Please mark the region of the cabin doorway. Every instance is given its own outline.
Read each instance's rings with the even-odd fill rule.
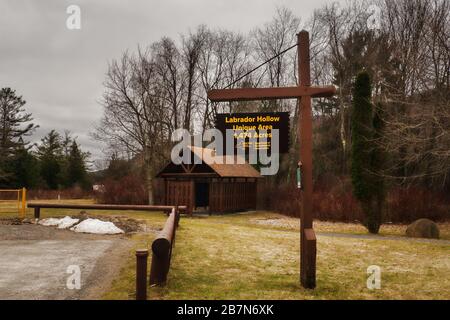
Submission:
[[[195,207],[198,208],[203,208],[207,209],[209,206],[209,183],[205,182],[196,182],[195,185]]]

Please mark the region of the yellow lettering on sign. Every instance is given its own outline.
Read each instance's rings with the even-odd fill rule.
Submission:
[[[258,127],[259,130],[272,130],[273,128],[273,126],[271,125],[261,125],[261,123]]]
[[[280,117],[266,116],[258,116],[257,118],[257,122],[278,122],[280,121]]]

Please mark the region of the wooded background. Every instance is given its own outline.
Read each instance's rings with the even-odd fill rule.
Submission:
[[[450,78],[449,23],[450,3],[444,0],[352,1],[343,6],[330,4],[316,10],[307,21],[303,21],[287,8],[276,8],[272,20],[246,34],[212,29],[203,25],[177,39],[164,38],[153,44],[138,47],[135,52],[124,52],[123,56],[109,64],[103,100],[104,116],[95,133],[95,137],[107,143],[115,157],[132,159],[139,155],[144,164],[151,202],[154,175],[168,157],[171,146],[170,135],[177,128],[186,128],[196,135],[213,126],[217,112],[290,111],[292,123],[297,123],[298,107],[296,101],[271,101],[236,103],[211,103],[206,97],[207,90],[225,87],[261,63],[278,54],[295,43],[298,30],[305,29],[310,32],[312,84],[335,84],[338,88],[338,95],[331,99],[314,99],[314,148],[315,210],[318,217],[341,220],[359,219],[360,214],[351,194],[350,174],[352,82],[361,69],[369,72],[373,85],[372,103],[382,106],[384,131],[377,143],[385,150],[386,159],[384,167],[377,174],[385,178],[388,184],[388,204],[386,220],[409,220],[418,215],[439,218],[448,217],[448,193],[450,189],[450,121],[449,90]],[[276,176],[267,178],[261,188],[260,207],[277,209],[289,214],[298,215],[299,209],[291,199],[297,197],[293,179],[297,161],[298,150],[296,126],[291,125],[291,151],[282,157],[280,171]],[[295,50],[290,50],[230,87],[273,87],[298,84]],[[375,5],[377,9],[374,16],[370,9]]]
[[[212,88],[224,88],[263,62],[295,44],[297,32],[304,29],[310,32],[312,84],[333,84],[338,87],[338,94],[330,99],[313,99],[315,212],[317,218],[337,220],[360,220],[360,209],[354,199],[350,180],[351,144],[352,84],[358,72],[366,69],[372,80],[372,103],[382,108],[383,133],[375,141],[385,154],[384,166],[375,173],[386,181],[388,201],[385,210],[385,221],[407,221],[420,217],[443,219],[449,218],[450,166],[450,20],[450,2],[445,0],[360,0],[348,2],[344,5],[328,4],[314,11],[313,15],[304,21],[288,8],[275,8],[273,19],[245,34],[201,25],[175,39],[164,37],[155,43],[143,44],[108,63],[102,100],[104,115],[91,135],[107,145],[108,169],[94,175],[94,179],[119,192],[125,184],[129,193],[136,184],[134,202],[158,202],[155,175],[169,157],[172,145],[171,134],[175,129],[186,128],[196,135],[213,126],[215,115],[220,112],[288,111],[293,124],[297,124],[298,106],[295,100],[223,103],[211,103],[205,95]],[[275,176],[265,178],[260,187],[259,207],[294,215],[299,213],[294,173],[298,159],[297,125],[291,125],[290,153],[281,156],[280,172]],[[296,51],[290,50],[230,87],[274,87],[298,84]],[[122,201],[114,194],[114,201]]]

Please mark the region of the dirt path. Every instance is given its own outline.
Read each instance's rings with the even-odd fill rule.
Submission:
[[[121,240],[115,241],[113,245],[108,248],[97,262],[94,267],[86,282],[87,284],[84,288],[70,297],[70,299],[93,300],[97,300],[102,299],[103,295],[110,289],[113,281],[119,274],[132,248],[132,241],[125,240]]]
[[[334,232],[332,230],[328,231],[316,231],[317,235],[328,237],[347,238],[359,239],[380,240],[407,241],[412,241],[428,243],[441,244],[445,245],[450,244],[450,240],[442,239],[413,238],[399,235],[362,234],[346,232]],[[276,217],[277,218],[268,218],[258,219],[256,218],[250,219],[250,222],[259,225],[278,227],[285,228],[290,231],[295,230],[299,232],[300,224],[299,219],[284,217],[280,218]],[[320,222],[322,225],[327,222]],[[336,223],[342,225],[344,223]]]
[[[80,234],[69,231],[37,225],[0,225],[0,299],[99,299],[108,288],[125,261],[132,244],[128,236],[121,235],[115,236]],[[68,266],[78,266],[80,271],[81,289],[68,289],[67,284],[68,278],[74,273],[68,273]]]
[[[365,235],[361,234],[351,234],[339,233],[321,232],[317,232],[317,235],[328,237],[348,238],[359,239],[382,240],[406,241],[411,241],[428,243],[441,244],[446,244],[450,245],[450,240],[435,239],[415,238],[396,236],[373,235],[369,234]]]
[[[76,233],[72,231],[39,225],[32,224],[14,225],[4,225],[0,224],[0,240],[40,240],[38,241],[47,240],[99,240],[123,238],[126,237],[111,235],[106,236],[102,235],[80,233]]]

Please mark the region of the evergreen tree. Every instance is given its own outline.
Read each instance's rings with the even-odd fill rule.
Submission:
[[[121,159],[116,155],[118,154],[113,153],[110,158],[108,167],[105,171],[104,176],[104,178],[108,179],[119,180],[128,175],[132,172],[132,166],[131,161]]]
[[[12,187],[16,188],[20,188],[24,187],[28,189],[36,187],[39,179],[39,171],[38,162],[35,156],[26,148],[22,146],[16,152],[11,165],[12,171],[14,177],[14,181]]]
[[[381,140],[383,136],[384,124],[383,120],[384,112],[382,104],[378,103],[376,106],[373,119],[373,129],[374,129],[372,141],[373,141],[371,155],[371,180],[373,185],[372,190],[373,194],[374,218],[375,229],[377,224],[381,224],[382,218],[382,214],[385,205],[386,191],[386,186],[382,173],[385,169],[386,155],[383,149],[380,145]]]
[[[26,103],[26,101],[22,99],[22,96],[17,96],[15,91],[10,88],[2,88],[0,91],[0,185],[5,186],[10,186],[14,179],[14,174],[12,166],[16,151],[26,147],[27,144],[23,142],[25,137],[31,135],[37,126],[31,122],[33,119],[31,113],[26,113],[23,107]]]
[[[351,175],[354,195],[360,201],[365,217],[364,223],[370,233],[378,233],[382,219],[382,203],[384,191],[382,180],[378,174],[379,168],[382,164],[382,159],[380,151],[376,144],[375,139],[381,134],[382,124],[379,113],[377,113],[374,119],[374,114],[371,101],[371,82],[369,74],[364,70],[357,75],[354,85],[353,92],[353,107],[351,120],[352,138],[352,160]]]
[[[62,146],[63,154],[65,158],[69,158],[71,149],[72,143],[74,140],[72,137],[71,133],[69,130],[65,130],[64,133],[64,137],[63,137],[61,142]]]
[[[63,157],[62,152],[62,148],[61,137],[55,130],[51,130],[42,140],[41,138],[41,143],[38,147],[38,155],[40,162],[40,172],[42,178],[50,189],[58,189],[62,181],[62,176],[61,164]]]
[[[367,178],[368,174],[367,167],[370,162],[370,148],[369,144],[372,137],[373,128],[372,127],[372,114],[371,93],[371,87],[369,74],[364,71],[358,74],[354,84],[353,99],[353,107],[351,120],[352,144],[352,168],[351,170],[354,196],[361,201],[367,201],[370,196],[370,185]]]
[[[69,164],[70,152],[73,139],[72,138],[70,131],[66,130],[65,129],[63,137],[62,135],[61,138],[61,153],[62,155],[60,161],[60,168],[61,172],[60,179],[61,186],[65,188],[68,188],[72,186],[72,183],[69,176]]]
[[[68,185],[71,186],[78,184],[84,187],[86,186],[86,182],[87,174],[85,164],[85,158],[82,152],[81,152],[77,143],[74,139],[71,144],[69,156],[67,160],[68,164],[67,171],[67,175]]]

